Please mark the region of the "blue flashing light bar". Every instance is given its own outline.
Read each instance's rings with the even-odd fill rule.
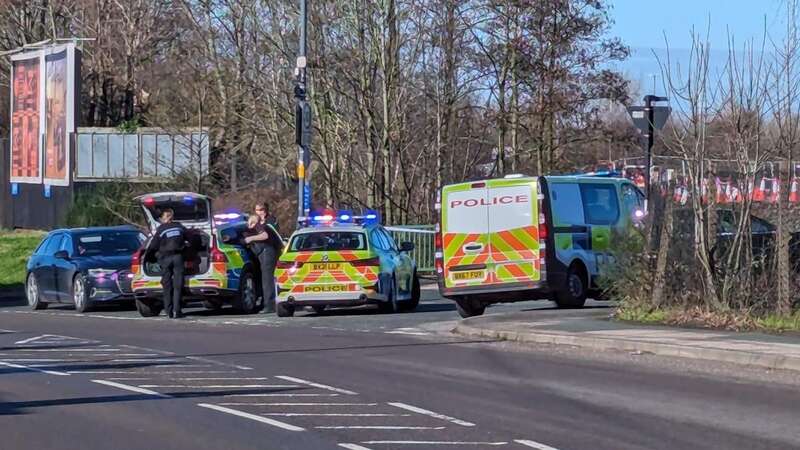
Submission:
[[[379,214],[374,211],[368,211],[361,215],[355,215],[350,211],[345,210],[337,212],[327,211],[315,212],[307,217],[302,217],[298,220],[302,225],[309,226],[331,226],[337,224],[366,224],[379,223]]]

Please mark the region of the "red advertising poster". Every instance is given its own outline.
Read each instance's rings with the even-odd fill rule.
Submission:
[[[12,78],[11,157],[11,182],[39,182],[41,178],[40,167],[40,142],[39,138],[40,122],[40,59],[36,57],[31,59],[13,61],[12,70]]]
[[[68,67],[67,50],[45,56],[46,81],[45,88],[45,111],[46,115],[45,128],[44,176],[45,180],[67,180],[67,174],[68,131],[67,124]]]

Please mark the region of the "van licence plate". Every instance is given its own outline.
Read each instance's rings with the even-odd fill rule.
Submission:
[[[457,272],[453,273],[453,279],[457,281],[480,279],[484,278],[484,272],[481,270],[474,270],[476,271],[471,271]]]
[[[313,263],[312,266],[312,270],[316,271],[329,270],[337,270],[341,269],[341,264],[339,263]]]

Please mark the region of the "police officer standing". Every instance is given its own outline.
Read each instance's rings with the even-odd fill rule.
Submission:
[[[163,291],[164,307],[169,317],[175,319],[183,317],[181,310],[181,300],[184,281],[184,262],[183,251],[185,247],[187,229],[182,224],[173,221],[174,211],[168,207],[162,210],[160,218],[161,224],[156,230],[148,248],[149,251],[155,251],[162,271],[161,283]]]
[[[252,249],[259,261],[264,312],[274,314],[276,297],[274,275],[277,259],[283,248],[283,242],[273,223],[274,219],[270,218],[268,205],[265,201],[255,204],[255,214],[258,220],[253,228],[254,235],[246,237],[245,241]]]

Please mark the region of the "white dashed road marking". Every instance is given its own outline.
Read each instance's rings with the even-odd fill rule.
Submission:
[[[70,374],[63,372],[46,370],[33,367],[16,364],[4,362],[0,362],[0,365],[37,372],[53,375],[67,376]]]
[[[241,417],[267,424],[289,431],[305,431],[304,428],[289,424],[265,417],[233,409],[211,404],[201,403],[198,406]]]
[[[217,388],[296,388],[296,385],[271,385],[263,384],[241,385],[185,385],[187,384],[179,385],[159,385],[145,384],[138,387],[147,388],[189,388],[194,389]]]
[[[192,360],[207,362],[218,365],[230,367],[235,368],[241,370],[253,370],[253,368],[245,366],[233,364],[226,363],[222,362],[201,357],[189,356],[185,358]]]
[[[377,406],[379,403],[300,403],[288,402],[260,403],[238,403],[235,402],[231,403],[218,403],[219,405],[232,406]]]
[[[369,448],[354,444],[346,443],[341,443],[337,446],[350,450],[371,450]]]
[[[263,416],[299,417],[374,417],[411,417],[411,414],[399,414],[377,413],[267,413]]]
[[[446,428],[444,427],[406,426],[316,426],[315,429],[327,429],[332,430],[353,429],[376,430],[442,430]]]
[[[556,448],[530,440],[515,440],[514,442],[528,447],[533,448],[540,450],[558,450]]]
[[[347,395],[359,395],[355,392],[351,391],[330,386],[309,381],[289,376],[281,375],[275,377],[283,380],[306,385],[318,388],[335,392]]]
[[[233,394],[225,395],[225,397],[335,397],[340,395],[338,394],[326,394],[304,393],[260,393],[258,394]]]
[[[150,390],[111,381],[103,380],[91,380],[92,382],[117,388],[133,392],[164,398],[171,398],[171,396]]]
[[[452,441],[397,441],[387,440],[385,441],[378,440],[374,441],[365,441],[364,444],[380,444],[403,445],[469,445],[498,446],[507,445],[509,442],[474,442],[462,441],[458,442]]]
[[[435,418],[443,420],[459,425],[467,427],[471,427],[475,426],[475,424],[442,414],[437,413],[432,411],[421,408],[406,404],[397,402],[387,403],[392,406],[413,412],[429,416]]]

